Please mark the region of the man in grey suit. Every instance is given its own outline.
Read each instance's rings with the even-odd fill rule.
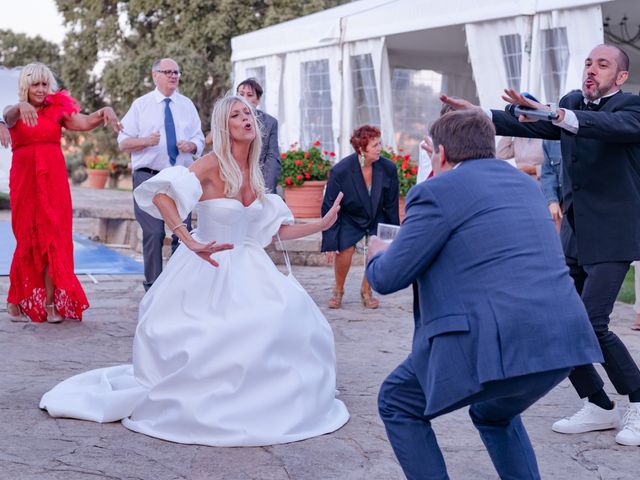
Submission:
[[[262,150],[260,156],[260,164],[265,183],[270,193],[275,193],[280,172],[281,167],[278,140],[278,122],[274,117],[258,109],[263,90],[260,84],[253,78],[249,78],[240,83],[237,88],[237,94],[243,97],[256,107],[256,115],[260,125],[260,129],[262,136]]]

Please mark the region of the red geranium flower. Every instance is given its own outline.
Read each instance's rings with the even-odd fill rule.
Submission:
[[[287,156],[287,154],[285,153],[281,153],[281,159],[285,159]]]
[[[290,177],[286,177],[285,182],[287,185],[291,185],[292,183],[292,179]]]
[[[318,147],[321,145],[321,142],[318,140],[314,142],[313,145],[313,146]]]

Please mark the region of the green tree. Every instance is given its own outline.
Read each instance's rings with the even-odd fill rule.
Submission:
[[[294,0],[150,0],[55,0],[69,30],[64,41],[65,60],[63,68],[63,77],[70,89],[79,99],[84,107],[91,109],[101,107],[104,101],[112,105],[121,116],[125,113],[134,99],[152,88],[151,67],[153,60],[163,57],[172,57],[179,63],[183,72],[181,91],[193,100],[205,125],[210,117],[213,101],[230,87],[230,40],[234,36],[340,4],[346,0],[309,0],[302,2]],[[93,74],[100,52],[106,60],[100,75]]]
[[[120,117],[125,114],[134,99],[152,89],[151,65],[156,58],[173,57],[179,64],[183,73],[180,90],[195,102],[206,133],[214,100],[230,88],[230,42],[232,37],[340,4],[347,0],[309,0],[305,3],[292,0],[121,0],[55,0],[68,30],[63,45],[65,54],[62,69],[62,78],[71,92],[80,102],[85,111],[93,111],[107,104],[112,106]],[[88,136],[68,133],[67,138],[72,143],[79,145],[83,155],[103,153],[120,163],[125,162],[128,156],[119,153],[114,135],[101,130]]]
[[[22,33],[17,33],[10,30],[0,30],[0,65],[9,68],[23,66],[33,62],[40,62],[48,65],[59,79],[61,75],[61,59],[60,48],[55,44],[44,39],[40,36],[30,37]]]

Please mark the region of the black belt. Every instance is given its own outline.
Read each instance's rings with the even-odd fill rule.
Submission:
[[[161,172],[158,170],[154,170],[146,167],[142,167],[134,170],[138,172],[143,172],[148,173],[152,175],[156,175]]]

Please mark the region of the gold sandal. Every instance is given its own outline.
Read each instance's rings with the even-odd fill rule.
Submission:
[[[328,301],[328,307],[332,309],[337,309],[341,308],[342,300],[344,293],[344,289],[339,289],[335,288],[334,287],[332,296]]]
[[[60,316],[55,307],[55,304],[48,304],[50,305],[45,304],[45,310],[47,314],[47,319],[45,320],[49,323],[59,323],[63,321],[65,319],[61,316]]]
[[[7,303],[7,312],[12,322],[29,322],[28,317],[24,313],[18,304]]]
[[[361,290],[360,294],[363,307],[367,309],[375,309],[379,308],[379,300],[372,296],[371,289],[367,292]]]

